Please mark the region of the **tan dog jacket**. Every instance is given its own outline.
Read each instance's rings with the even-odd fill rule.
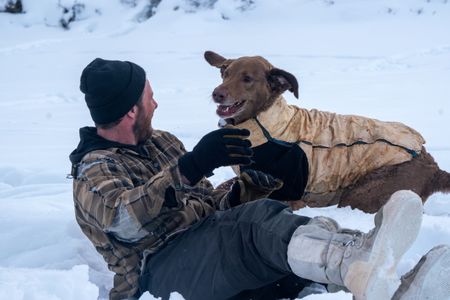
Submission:
[[[257,116],[258,120],[268,131],[273,138],[289,142],[297,142],[307,155],[309,166],[309,177],[306,189],[307,193],[321,194],[332,193],[353,183],[367,173],[383,166],[399,164],[411,160],[415,155],[419,154],[425,141],[417,131],[403,124],[396,122],[384,122],[364,117],[352,115],[343,115],[315,110],[308,110],[287,104],[281,95],[270,108]],[[268,141],[255,119],[249,119],[235,127],[249,129],[251,133],[249,138],[254,148]]]

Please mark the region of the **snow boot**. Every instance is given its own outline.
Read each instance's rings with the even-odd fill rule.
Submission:
[[[450,300],[450,246],[446,245],[441,245],[435,247],[422,257],[415,267],[401,278],[401,284],[392,298],[392,300],[430,300],[434,299],[445,300]]]
[[[320,226],[316,223],[312,222],[297,228],[290,240],[288,247],[288,262],[293,272],[300,277],[323,283],[331,283],[347,287],[357,300],[371,300],[390,299],[399,285],[399,280],[396,274],[396,267],[403,254],[407,251],[415,240],[419,231],[421,223],[423,206],[420,197],[411,191],[398,191],[392,195],[388,202],[375,214],[375,227],[366,234],[356,230],[339,229],[335,232],[327,229],[327,224]]]

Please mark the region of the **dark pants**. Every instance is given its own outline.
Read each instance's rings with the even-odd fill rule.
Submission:
[[[250,290],[263,288],[279,280],[283,280],[293,276],[287,261],[287,247],[291,237],[296,228],[307,223],[309,218],[296,215],[283,203],[272,200],[260,200],[238,206],[226,211],[219,211],[197,223],[172,241],[148,260],[140,279],[140,284],[143,291],[148,291],[155,296],[167,299],[170,293],[175,291],[183,295],[186,300],[202,300],[239,299],[245,299]]]

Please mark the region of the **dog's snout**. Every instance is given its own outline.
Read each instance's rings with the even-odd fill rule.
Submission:
[[[220,103],[221,103],[226,99],[227,95],[226,90],[220,87],[216,87],[218,88],[215,88],[212,94],[212,96],[215,102]]]

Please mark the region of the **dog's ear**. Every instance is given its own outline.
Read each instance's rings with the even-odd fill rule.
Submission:
[[[204,56],[205,60],[212,66],[219,68],[220,68],[221,74],[223,75],[224,70],[235,60],[231,59],[227,59],[216,53],[212,51],[205,51]]]
[[[216,66],[214,67],[220,68],[227,59],[216,53],[212,51],[206,51],[204,54],[204,56],[205,60],[212,66]]]
[[[294,75],[281,69],[273,68],[268,73],[267,77],[269,84],[273,91],[280,94],[287,90],[293,93],[298,100],[299,94],[298,90],[299,88],[298,82]]]

